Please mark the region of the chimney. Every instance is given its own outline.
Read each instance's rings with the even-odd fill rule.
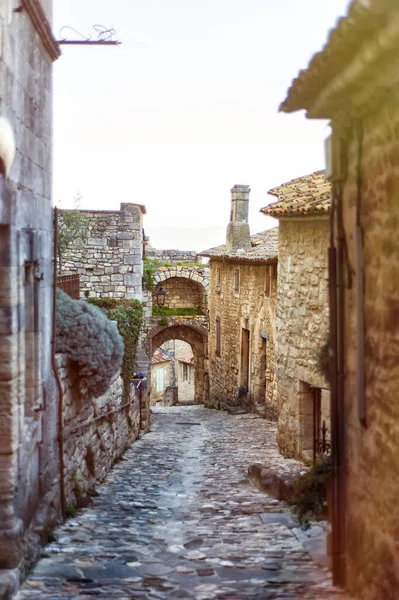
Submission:
[[[248,209],[250,189],[249,185],[235,185],[231,190],[231,211],[230,222],[227,228],[226,245],[227,252],[233,249],[245,248],[250,246],[250,231],[248,221]]]

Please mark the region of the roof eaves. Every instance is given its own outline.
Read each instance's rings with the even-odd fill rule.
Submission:
[[[386,44],[376,43],[377,32],[384,30],[389,25],[393,12],[399,16],[397,0],[366,0],[354,0],[349,8],[347,16],[339,19],[335,28],[330,31],[328,39],[322,50],[313,56],[306,69],[300,71],[298,75],[293,81],[288,91],[286,99],[280,104],[279,111],[289,113],[303,109],[307,110],[310,117],[328,118],[330,116],[319,99],[321,92],[327,88],[333,81],[335,91],[347,86],[359,69],[363,71],[370,61],[375,61],[384,52]],[[356,56],[362,54],[356,70],[352,64]],[[367,45],[369,41],[373,42],[373,53]],[[341,77],[342,72],[347,75]]]

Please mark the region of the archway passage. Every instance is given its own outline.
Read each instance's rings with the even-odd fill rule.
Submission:
[[[160,347],[166,342],[170,340],[182,340],[186,342],[191,346],[194,357],[194,401],[197,403],[204,403],[206,394],[206,376],[207,370],[206,366],[207,356],[207,332],[206,328],[200,325],[177,322],[165,327],[158,326],[149,331],[146,337],[145,344],[145,350],[148,356],[152,356],[155,350]]]
[[[205,315],[207,307],[207,298],[206,291],[202,284],[194,280],[182,277],[171,277],[162,281],[162,286],[166,293],[164,306],[165,308],[178,309],[183,309],[183,315],[184,313],[184,309],[193,308],[198,310]],[[156,288],[152,295],[152,299],[153,305],[156,305]]]

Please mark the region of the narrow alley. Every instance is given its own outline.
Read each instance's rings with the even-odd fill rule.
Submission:
[[[304,598],[318,600],[341,597],[338,591],[331,588],[330,573],[314,564],[290,529],[290,520],[282,504],[255,489],[247,478],[247,466],[256,461],[281,460],[269,422],[249,414],[232,416],[223,412],[195,407],[155,408],[151,431],[132,446],[111,472],[90,506],[56,530],[57,540],[44,548],[42,558],[17,596],[18,600],[28,599],[59,600],[67,598],[80,600],[92,598],[127,600],[180,598],[202,600],[219,599],[234,600],[263,598],[293,600]]]

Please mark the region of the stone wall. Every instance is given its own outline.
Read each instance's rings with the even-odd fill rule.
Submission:
[[[276,324],[276,366],[278,386],[279,411],[278,424],[278,441],[281,452],[288,457],[310,458],[312,442],[308,436],[312,436],[313,392],[311,386],[328,387],[324,377],[317,371],[316,362],[317,353],[326,341],[329,327],[327,250],[329,242],[329,229],[328,218],[318,220],[290,219],[280,220],[279,241],[278,294]],[[322,403],[324,410],[323,416],[329,428],[328,398],[325,393]]]
[[[88,502],[91,494],[99,482],[103,481],[117,459],[140,435],[140,393],[133,384],[131,388],[131,395],[128,401],[123,398],[123,382],[120,374],[115,378],[105,394],[98,398],[89,400],[81,389],[73,365],[69,364],[65,356],[57,354],[58,371],[62,382],[63,394],[63,408],[64,422],[63,426],[66,505],[81,506]]]
[[[364,358],[366,415],[367,427],[361,425],[357,411],[356,392],[356,278],[352,279],[351,288],[346,282],[345,290],[345,390],[345,471],[347,475],[345,504],[346,510],[346,536],[347,582],[350,592],[363,600],[395,599],[398,595],[399,583],[399,523],[398,519],[399,425],[399,404],[398,400],[399,378],[399,309],[398,295],[399,265],[398,235],[399,227],[399,161],[398,146],[399,124],[399,95],[397,90],[390,93],[376,111],[363,117],[364,138],[361,150],[361,168],[362,178],[360,218],[363,231],[364,265]],[[356,270],[354,233],[356,220],[357,178],[357,166],[359,158],[359,142],[354,132],[349,141],[348,177],[343,190],[343,217],[345,236],[348,246],[348,263]]]
[[[206,291],[202,284],[191,279],[183,277],[172,277],[163,281],[162,286],[166,293],[164,306],[167,308],[177,309],[178,308],[194,308],[198,309],[204,314],[206,313],[207,303]],[[156,305],[156,292],[158,288],[156,288],[152,295],[152,299],[153,305]]]
[[[274,372],[275,315],[277,292],[276,264],[257,264],[238,262],[233,259],[222,261],[211,259],[210,266],[209,317],[209,362],[210,392],[208,402],[210,406],[225,408],[229,406],[239,406],[252,410],[259,410],[266,418],[275,420],[277,416],[277,396]],[[250,345],[249,360],[248,393],[241,391],[243,368],[241,356],[243,329],[249,332]],[[221,341],[220,357],[216,351],[216,319],[220,319]],[[271,285],[270,296],[265,295],[266,268],[271,272]],[[239,270],[239,293],[235,291],[235,273]],[[217,269],[220,269],[220,292],[216,285]]]
[[[89,231],[89,236],[87,240],[76,247],[72,246],[65,252],[62,262],[62,274],[67,275],[79,273],[80,277],[82,298],[86,293],[91,297],[135,298],[142,301],[143,249],[143,215],[144,209],[139,205],[128,203],[122,203],[119,211],[81,211],[87,220]],[[60,211],[60,219],[62,223],[62,215],[64,211]]]
[[[189,404],[194,402],[195,394],[194,384],[195,378],[193,355],[191,347],[187,342],[180,340],[174,340],[175,347],[176,363],[175,368],[178,391],[178,398],[179,404]],[[183,368],[183,364],[186,364],[188,368],[188,373],[187,371],[188,378],[184,376]]]
[[[197,252],[195,251],[169,250],[170,249],[162,250],[156,249],[149,245],[146,245],[145,252],[145,256],[151,259],[157,260],[164,264],[169,262],[174,263],[184,261],[197,262],[198,258]]]
[[[2,116],[7,117],[15,133],[16,155],[7,181],[0,177],[0,473],[0,589],[5,598],[21,574],[25,574],[38,555],[40,539],[59,517],[59,503],[56,392],[51,367],[52,275],[53,212],[51,206],[52,168],[52,61],[26,11],[15,12],[16,4],[10,0],[0,2],[1,59],[0,64],[0,103]]]

